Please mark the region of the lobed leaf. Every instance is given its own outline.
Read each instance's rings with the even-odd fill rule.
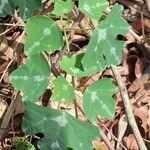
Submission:
[[[79,9],[86,15],[92,18],[93,19],[97,20],[98,22],[100,18],[101,17],[103,12],[106,8],[108,5],[108,1],[106,0],[79,0]]]
[[[16,5],[18,5],[19,9],[19,13],[21,17],[25,20],[26,20],[31,16],[32,16],[35,10],[39,10],[41,8],[42,4],[41,0],[16,0]]]
[[[84,70],[82,64],[82,62],[81,61],[84,55],[85,54],[81,54],[77,55],[74,55],[70,57],[64,56],[62,59],[59,63],[60,65],[64,70],[65,71],[70,74],[77,77],[82,77],[89,76],[97,72],[97,68],[94,66],[89,67],[87,70]]]
[[[33,14],[35,10],[39,10],[40,9],[42,4],[41,0],[1,0],[0,3],[0,17],[6,17],[7,15],[11,15],[11,17],[14,13],[14,12],[16,5],[17,5],[19,9],[19,13],[21,17],[25,20],[27,20],[32,14],[33,16]]]
[[[107,118],[112,118],[115,112],[115,103],[113,98],[112,97],[113,95],[116,91],[117,90],[114,84],[113,84],[111,79],[104,78],[99,80],[88,87],[87,88],[84,93],[83,98],[83,105],[84,111],[86,116],[90,121],[95,123],[96,121],[96,116],[99,115],[102,117]]]
[[[51,99],[55,101],[61,101],[62,99],[66,100],[64,101],[68,103],[72,100],[76,98],[75,97],[74,88],[68,83],[64,77],[60,76],[58,76],[54,81],[54,89],[52,90],[52,94]]]
[[[129,27],[126,21],[121,17],[121,12],[122,14],[123,7],[117,4],[113,7],[113,8],[109,15],[107,16],[105,20],[98,25],[94,31],[89,43],[85,54],[82,60],[83,67],[86,71],[89,67],[94,66],[95,66],[97,71],[101,71],[105,68],[104,64],[106,64],[106,66],[110,66],[112,64],[117,65],[121,62],[122,50],[125,44],[124,45],[124,41],[120,41],[116,39],[118,34],[122,34],[123,35],[127,33]]]
[[[75,150],[91,150],[92,148],[92,140],[94,140],[99,137],[99,131],[98,127],[95,126],[90,124],[85,123],[73,117],[69,114],[60,110],[49,109],[47,108],[41,107],[29,102],[25,103],[26,112],[24,118],[23,117],[22,130],[27,134],[32,135],[38,133],[43,133],[44,137],[38,142],[38,148],[42,150],[67,150],[67,147],[73,148]]]
[[[1,0],[0,3],[0,17],[6,17],[8,15],[13,15],[15,8],[14,0]]]
[[[36,54],[41,52],[46,51],[49,53],[51,53],[62,48],[63,44],[62,34],[60,30],[53,20],[47,17],[40,16],[36,16],[29,19],[27,23],[26,28],[27,37],[25,42],[25,46],[24,50],[26,55],[31,55]]]
[[[55,4],[54,7],[54,11],[53,9],[52,14],[60,16],[58,15],[61,15],[71,12],[71,11],[73,8],[73,1],[71,0],[53,0]]]
[[[9,77],[10,81],[14,87],[18,90],[22,90],[21,91],[23,94],[23,101],[35,101],[43,94],[47,87],[49,82],[50,76],[50,71],[49,66],[43,55],[39,54],[37,54],[30,57],[28,57],[26,64],[21,65],[20,67],[11,73]]]

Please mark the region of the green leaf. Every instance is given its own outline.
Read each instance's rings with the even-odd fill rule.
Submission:
[[[25,43],[25,54],[27,55],[31,55],[39,53],[43,51],[47,51],[47,52],[51,53],[62,48],[63,44],[62,34],[58,27],[53,20],[47,17],[40,16],[36,16],[29,19],[27,23],[26,28],[27,37]]]
[[[4,17],[8,15],[13,15],[15,8],[14,0],[1,0],[0,3],[0,17]]]
[[[121,12],[122,14],[123,7],[117,4],[113,7],[113,8],[111,12],[106,18],[105,20],[98,25],[94,31],[89,43],[88,46],[87,50],[82,60],[83,67],[86,71],[89,67],[94,66],[96,67],[98,71],[102,71],[104,62],[106,62],[106,66],[110,66],[110,64],[118,65],[121,62],[122,50],[125,44],[124,45],[124,41],[122,41],[116,40],[116,36],[119,34],[121,34],[123,35],[127,33],[129,27],[126,21],[121,17]]]
[[[41,107],[29,102],[26,102],[25,105],[26,110],[25,115],[23,121],[22,128],[24,132],[25,133],[31,135],[38,133],[43,133],[44,137],[38,142],[38,148],[42,150],[67,150],[67,147],[73,148],[75,150],[91,150],[92,148],[92,140],[94,140],[99,137],[99,132],[98,128],[93,125],[85,123],[81,121],[80,121],[69,114],[60,110],[49,109],[47,108]]]
[[[71,0],[53,0],[55,4],[54,7],[54,11],[53,9],[52,14],[60,16],[58,15],[62,15],[70,12],[73,8],[73,1]]]
[[[115,103],[113,98],[112,97],[112,96],[117,90],[114,84],[113,84],[111,79],[104,78],[99,80],[88,87],[87,88],[84,93],[83,98],[83,106],[86,117],[92,122],[96,122],[96,116],[99,115],[102,117],[107,118],[112,118],[115,112]]]
[[[36,101],[43,93],[46,89],[48,85],[50,77],[50,69],[48,64],[43,55],[39,54],[35,55],[31,56],[33,57],[28,57],[26,64],[21,65],[20,67],[11,73],[9,77],[10,79],[10,81],[17,90],[21,90],[21,91],[23,94],[23,101]]]
[[[64,70],[65,71],[70,74],[77,77],[82,77],[89,76],[97,72],[97,68],[94,66],[90,66],[87,70],[83,70],[83,67],[81,61],[84,55],[85,54],[81,54],[79,55],[74,55],[70,57],[64,56],[60,62],[59,63],[60,65]]]
[[[71,100],[75,99],[75,97],[74,88],[68,83],[64,77],[58,76],[54,81],[54,90],[53,88],[51,99],[55,101],[61,101],[63,98],[68,104]]]
[[[40,9],[42,4],[41,0],[16,0],[16,4],[18,5],[19,9],[19,13],[21,17],[25,20],[26,20],[32,15],[35,10],[39,10]]]
[[[106,8],[108,5],[108,1],[106,0],[79,0],[79,7],[82,12],[86,15],[92,18],[93,19],[97,20],[98,22],[100,18],[101,17],[103,12]]]
[[[38,10],[40,9],[42,4],[41,0],[1,0],[0,3],[0,17],[6,17],[8,15],[12,15],[14,14],[15,6],[18,6],[19,8],[19,13],[21,17],[25,20],[27,20],[32,14],[33,16],[34,11]]]

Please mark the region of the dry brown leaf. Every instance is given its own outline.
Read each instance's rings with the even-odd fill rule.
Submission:
[[[148,32],[149,34],[150,28],[150,19],[144,18],[143,21],[140,19],[132,22],[131,25],[134,30],[140,33],[142,33],[142,23],[145,30],[146,35]]]
[[[105,143],[102,141],[103,142],[95,141],[94,144],[94,146],[96,150],[109,150]]]
[[[136,140],[133,134],[128,135],[130,136],[124,137],[123,141],[124,139],[125,145],[126,146],[128,150],[139,150]]]
[[[141,125],[145,131],[146,133],[148,130],[147,122],[148,118],[148,112],[147,114],[148,110],[148,107],[147,106],[143,106],[139,108],[134,111],[134,115],[140,118],[141,120]]]
[[[135,38],[132,36],[130,32],[129,33],[128,32],[126,36],[125,36],[127,40],[126,41],[125,43],[127,44],[134,43],[135,42]]]
[[[0,97],[0,119],[2,117],[5,112],[7,108],[7,106],[6,102],[4,102]]]
[[[124,135],[127,128],[128,122],[127,124],[127,119],[125,114],[123,114],[120,119],[118,125],[118,140],[116,148],[119,149],[120,144],[118,143],[121,143],[122,140]]]
[[[132,93],[137,92],[140,88],[140,83],[139,79],[135,79],[129,87],[128,90],[128,92]]]
[[[143,68],[143,63],[137,56],[137,59],[135,65],[135,75],[138,79],[142,76]]]
[[[150,129],[150,110],[148,110],[147,114],[148,112],[148,116],[147,123],[148,125]]]

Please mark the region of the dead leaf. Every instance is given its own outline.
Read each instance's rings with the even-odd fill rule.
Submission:
[[[133,93],[138,91],[140,88],[140,83],[139,79],[135,79],[129,87],[128,90],[129,93]]]
[[[117,144],[116,149],[120,149],[120,147],[119,147],[123,137],[127,128],[128,122],[127,124],[127,119],[125,114],[123,114],[120,119],[118,125],[118,140]]]
[[[5,112],[7,108],[7,105],[5,101],[3,101],[0,97],[0,119],[2,117]]]
[[[150,129],[150,110],[146,113],[148,113],[148,116],[147,123]]]
[[[124,137],[124,139],[123,139],[128,150],[139,150],[136,140],[133,134],[128,135],[130,136]]]
[[[140,107],[134,111],[134,115],[140,118],[141,120],[141,125],[145,131],[146,133],[148,130],[147,122],[148,118],[148,112],[147,114],[148,110],[148,108],[145,104],[145,106]]]
[[[135,65],[135,75],[138,79],[142,76],[143,68],[143,63],[137,56],[137,59]]]

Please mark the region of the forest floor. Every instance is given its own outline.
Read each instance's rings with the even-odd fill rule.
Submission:
[[[123,56],[122,63],[117,67],[120,73],[124,84],[126,86],[137,124],[144,141],[148,149],[150,149],[150,7],[147,3],[142,0],[109,0],[110,8],[116,1],[124,7],[123,16],[127,21],[132,29],[128,33],[125,37],[126,41],[126,48],[123,49]],[[26,58],[22,50],[23,50],[25,36],[26,35],[22,34],[24,29],[25,23],[16,13],[14,17],[7,17],[3,19],[0,19],[0,122],[2,122],[6,114],[7,110],[11,103],[14,92],[15,91],[9,81],[9,74],[17,68],[16,59],[21,64]],[[138,150],[139,148],[135,138],[135,136],[128,122],[125,111],[123,102],[119,92],[115,95],[116,105],[116,111],[115,116],[111,119],[104,119],[100,120],[98,124],[101,128],[102,135],[100,141],[97,141],[95,146],[97,150],[101,148],[103,150],[116,149],[120,150],[124,149],[131,150]],[[22,102],[19,102],[16,107],[11,118],[11,120],[6,128],[0,128],[0,134],[3,130],[3,135],[1,138],[0,146],[0,150],[9,150],[13,146],[15,139],[24,136],[21,130],[22,119],[24,112],[24,108]],[[110,68],[105,69],[105,70],[89,77],[80,78],[80,80],[74,80],[78,86],[79,96],[79,101],[82,101],[82,96],[80,91],[82,91],[89,85],[96,81],[103,76],[108,77],[114,76]],[[85,31],[85,33],[80,33],[79,30],[74,32],[74,36],[70,45],[70,49],[77,53],[87,45],[91,36],[91,31]],[[55,108],[55,103],[48,102],[50,95],[51,90],[47,89],[41,101],[47,105],[47,103]],[[72,115],[74,107],[70,105],[70,112]],[[83,116],[79,111],[80,118],[84,120]],[[63,109],[64,106],[62,102],[60,107]],[[82,19],[86,21],[86,16]],[[14,55],[14,51],[16,51],[17,55]],[[58,71],[61,72],[61,71],[58,67]],[[79,27],[80,30],[80,24]]]

